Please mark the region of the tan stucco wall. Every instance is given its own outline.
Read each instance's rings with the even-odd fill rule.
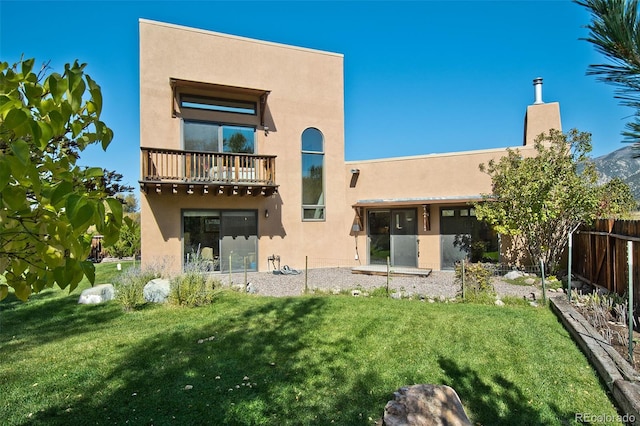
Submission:
[[[283,264],[302,269],[307,255],[312,267],[355,263],[356,245],[360,264],[367,264],[368,244],[365,221],[360,232],[351,232],[356,214],[352,206],[370,201],[390,200],[386,207],[403,205],[417,210],[420,267],[440,269],[440,240],[439,211],[442,206],[460,206],[490,191],[490,177],[479,170],[479,164],[504,156],[506,149],[497,149],[363,161],[344,162],[344,114],[343,55],[283,45],[149,21],[140,20],[140,126],[142,147],[181,149],[181,118],[172,116],[172,92],[169,82],[170,78],[269,91],[265,124],[270,129],[267,135],[255,116],[242,122],[257,126],[257,154],[276,155],[276,182],[279,186],[278,194],[268,197],[193,195],[150,192],[141,196],[143,264],[172,262],[175,272],[180,269],[182,255],[181,214],[182,209],[249,209],[258,211],[258,269],[268,270],[267,256],[278,254]],[[301,213],[301,134],[308,127],[317,127],[325,136],[325,185],[326,221],[302,222]],[[533,138],[552,127],[561,130],[559,104],[529,105],[525,119],[525,146],[518,147],[524,156],[533,154]],[[423,205],[428,205],[430,229],[425,231],[422,226]],[[352,168],[360,170],[356,184],[352,186]]]
[[[559,130],[562,130],[560,115],[559,103],[555,102],[548,103],[529,105],[525,116],[525,136],[524,145],[533,146],[536,138],[542,133],[548,132],[551,128]]]
[[[466,205],[483,194],[491,191],[491,179],[487,174],[480,171],[479,165],[493,159],[497,159],[506,154],[506,148],[408,157],[390,159],[362,161],[350,161],[345,163],[345,173],[350,183],[353,169],[359,170],[359,175],[354,187],[350,187],[347,192],[348,204],[353,205],[358,203],[370,209],[384,208],[383,201],[392,208],[409,207],[417,208],[419,249],[418,266],[437,270],[441,268],[440,229],[439,211],[441,207]],[[428,205],[430,228],[425,231],[423,225],[423,205]],[[359,237],[359,246],[366,247],[368,243],[366,232],[360,232]],[[534,152],[533,147],[517,147],[523,155],[529,155]]]
[[[352,250],[345,248],[352,219],[344,215],[345,198],[344,165],[343,55],[248,39],[149,21],[140,20],[140,60],[141,146],[181,149],[181,121],[179,117],[172,118],[170,78],[266,90],[270,91],[265,125],[269,127],[268,135],[258,126],[256,153],[276,155],[276,183],[280,185],[278,194],[268,198],[262,197],[179,195],[150,193],[141,197],[143,264],[158,258],[169,256],[180,259],[180,210],[187,208],[234,208],[259,209],[259,269],[267,270],[267,255],[278,254],[284,263],[296,268],[304,265],[304,256],[345,258],[353,256]],[[317,127],[325,137],[326,221],[314,223],[301,221],[301,134],[307,127]],[[269,219],[264,218],[264,208],[269,209]],[[341,235],[344,242],[335,243]]]
[[[350,205],[371,205],[368,209],[382,208],[385,202],[390,208],[405,207],[416,207],[420,222],[424,205],[428,206],[430,227],[426,232],[422,226],[418,228],[419,251],[418,266],[437,270],[441,268],[440,209],[443,207],[467,205],[481,195],[491,191],[491,180],[488,174],[481,172],[479,166],[506,155],[507,148],[446,153],[363,161],[350,161],[345,163],[346,182],[352,182],[353,170],[359,171],[355,185],[351,185],[347,192],[347,200]],[[561,130],[559,103],[528,105],[524,125],[525,143],[521,146],[514,146],[509,149],[517,149],[524,156],[535,155],[534,140],[540,134],[552,128]],[[364,223],[364,230],[358,234],[358,247],[367,247],[366,223]],[[367,207],[363,209],[365,221]]]

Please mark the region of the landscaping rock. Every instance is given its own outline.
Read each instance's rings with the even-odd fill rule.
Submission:
[[[394,299],[402,299],[402,293],[398,292],[393,292],[395,293],[391,293],[390,297]]]
[[[530,285],[534,285],[536,281],[534,278],[526,278],[524,281],[525,284]]]
[[[503,306],[506,304],[501,300],[499,299],[494,302],[494,304],[497,306]]]
[[[574,278],[571,283],[571,288],[574,289],[582,289],[585,283],[579,280],[575,280]]]
[[[361,292],[358,290],[352,290],[352,296],[357,297],[361,295]]]
[[[115,295],[115,291],[112,284],[101,284],[88,289],[84,290],[79,297],[78,304],[97,304],[105,302],[114,299]]]
[[[143,291],[143,295],[144,299],[148,302],[159,303],[166,303],[170,292],[170,281],[166,279],[157,278],[150,281],[144,286]]]
[[[249,282],[246,287],[246,292],[250,294],[255,294],[257,293],[257,289],[254,283]]]
[[[391,426],[472,426],[466,414],[459,398],[454,389],[445,385],[418,384],[401,388],[394,393],[394,399],[387,403],[384,409],[382,425]]]
[[[503,278],[511,280],[514,280],[522,277],[526,275],[522,272],[518,271],[510,271],[503,276]]]

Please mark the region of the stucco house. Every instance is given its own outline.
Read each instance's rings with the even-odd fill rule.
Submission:
[[[394,266],[449,270],[462,255],[459,244],[465,235],[475,241],[485,241],[488,251],[498,251],[497,236],[476,220],[470,201],[479,199],[481,193],[490,192],[490,177],[479,171],[478,164],[503,156],[506,148],[361,161],[345,161],[343,55],[141,19],[140,24],[140,108],[142,263],[148,265],[162,258],[177,273],[195,256],[210,262],[211,270],[269,270],[275,258],[292,267],[303,267],[307,256],[312,266],[350,266],[386,263],[387,255]],[[527,106],[521,152],[532,152],[534,137],[551,128],[561,129],[559,104],[541,102],[541,80],[534,80],[534,104]]]

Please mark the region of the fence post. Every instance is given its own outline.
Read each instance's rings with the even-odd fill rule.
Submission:
[[[386,285],[386,290],[387,298],[389,295],[389,285],[390,277],[389,279],[390,271],[390,258],[391,257],[387,256],[387,262]]]
[[[462,297],[464,301],[466,298],[465,276],[466,275],[465,268],[465,263],[466,263],[465,259],[462,259],[461,264],[462,285]]]
[[[568,238],[568,278],[567,282],[568,286],[567,290],[569,303],[571,303],[572,278],[572,240],[573,240],[572,236],[573,232],[570,232]]]
[[[304,293],[307,294],[308,292],[308,256],[305,256],[305,267],[304,288]]]
[[[543,298],[543,302],[546,306],[546,293],[545,278],[544,263],[543,259],[540,259],[541,275]]]
[[[247,257],[245,256],[243,257],[244,275],[244,284],[246,290],[246,288],[248,283],[247,280]]]
[[[229,285],[231,288],[232,284],[232,251],[229,256]]]
[[[633,272],[633,244],[632,240],[627,242],[628,260],[628,319],[629,341],[629,345],[628,349],[629,353],[629,360],[632,366],[634,365],[633,352],[633,348],[634,344],[633,339]]]

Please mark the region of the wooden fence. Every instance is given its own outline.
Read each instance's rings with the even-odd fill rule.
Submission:
[[[634,299],[636,305],[640,300],[640,220],[598,220],[592,226],[580,228],[573,237],[572,273],[585,281],[621,295],[628,294],[628,241],[632,242],[633,269],[632,274]]]

